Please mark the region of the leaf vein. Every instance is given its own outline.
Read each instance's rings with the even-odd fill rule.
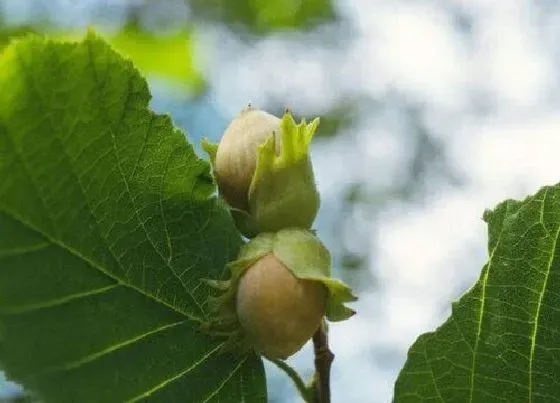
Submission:
[[[239,369],[240,369],[247,359],[247,357],[244,358],[244,359],[240,361],[232,371],[227,375],[213,392],[209,395],[207,397],[202,403],[206,403],[210,401],[227,383]]]
[[[536,341],[538,329],[538,325],[541,312],[541,308],[543,304],[543,299],[547,289],[549,276],[554,260],[559,237],[560,237],[560,224],[556,231],[552,246],[549,260],[547,265],[542,288],[539,297],[535,314],[534,324],[531,336],[531,345],[529,359],[529,376],[528,383],[529,381],[528,390],[529,395],[528,398],[530,403],[533,401],[533,372],[534,356],[536,345]],[[544,195],[541,210],[541,220],[544,216],[543,212],[545,205],[545,201],[548,194],[548,187]]]
[[[93,362],[107,355],[115,352],[149,337],[183,324],[188,323],[188,319],[175,322],[169,323],[124,341],[118,343],[106,348],[105,349],[91,354],[78,360],[58,366],[46,368],[37,375],[49,374],[55,372],[66,371],[76,369],[85,365]]]
[[[0,251],[0,259],[10,257],[14,257],[23,255],[27,254],[31,254],[48,248],[52,244],[48,242],[43,242],[36,244],[23,247],[10,249],[11,250]]]
[[[431,362],[428,358],[427,347],[427,341],[425,341],[424,344],[424,356],[430,370],[430,374],[434,387],[435,391],[441,402],[446,403],[441,395],[439,388],[437,384],[433,369]]]
[[[183,281],[178,275],[175,270],[156,245],[145,226],[145,222],[141,219],[139,210],[135,200],[132,194],[129,182],[124,173],[122,167],[116,140],[115,132],[110,126],[109,131],[111,135],[113,150],[117,163],[118,171],[125,186],[127,194],[133,208],[134,214],[142,229],[148,241],[151,245],[153,249],[160,257],[165,265],[182,286],[186,294],[189,296],[202,314],[204,312],[200,304],[188,289]],[[135,76],[131,74],[128,81],[128,86],[121,114],[117,123],[116,124],[117,130],[122,125],[125,117],[128,110],[132,92],[131,87],[131,81]],[[90,64],[92,68],[94,81],[100,83],[93,62],[90,43],[88,41],[88,52],[90,59]]]
[[[146,391],[128,400],[127,399],[127,403],[132,403],[141,400],[162,389],[171,383],[179,379],[183,376],[190,372],[194,369],[202,364],[222,348],[224,343],[221,343],[211,350],[197,361],[188,367],[182,370],[178,373],[169,378],[166,379],[157,385]]]
[[[51,300],[38,302],[38,303],[31,304],[0,310],[0,313],[8,315],[16,315],[33,312],[38,310],[52,308],[81,299],[101,294],[109,291],[122,285],[123,284],[114,284],[107,286],[79,293],[74,294]]]
[[[41,235],[52,243],[80,259],[86,262],[99,271],[108,277],[116,281],[120,284],[136,291],[156,302],[166,306],[172,310],[194,321],[200,322],[200,319],[190,315],[185,311],[162,300],[157,297],[142,290],[129,283],[125,283],[107,270],[106,268],[65,244],[51,237],[11,211],[9,211],[4,208],[2,211],[13,219],[19,222],[27,228]]]

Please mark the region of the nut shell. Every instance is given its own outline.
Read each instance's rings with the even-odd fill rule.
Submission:
[[[303,347],[319,326],[324,315],[327,295],[327,291],[322,283],[310,280],[300,280],[270,252],[261,258],[245,272],[238,285],[236,305],[238,319],[247,337],[257,351],[271,358],[279,358],[284,359],[292,355]]]
[[[264,143],[266,139],[274,133],[276,137],[277,150],[280,144],[281,120],[275,116],[261,110],[248,107],[239,114],[230,124],[227,128],[218,146],[215,162],[215,174],[221,194],[230,206],[244,211],[248,211],[248,194],[252,178],[255,171],[257,160],[257,147]]]

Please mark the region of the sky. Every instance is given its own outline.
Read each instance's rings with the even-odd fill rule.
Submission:
[[[337,100],[359,98],[379,100],[396,93],[420,106],[422,123],[443,143],[448,162],[461,178],[461,186],[451,186],[442,179],[426,179],[426,192],[422,200],[388,203],[373,217],[363,208],[352,212],[344,236],[359,243],[361,248],[372,250],[367,266],[377,284],[360,291],[356,317],[330,327],[331,348],[336,354],[332,377],[333,403],[390,402],[395,379],[406,358],[408,348],[420,334],[436,329],[450,313],[451,304],[475,282],[487,257],[486,227],[481,218],[483,211],[508,198],[522,198],[558,181],[560,137],[558,78],[560,49],[556,43],[559,14],[553,2],[514,0],[395,1],[339,0],[335,4],[344,21],[341,27],[327,27],[308,35],[280,34],[249,44],[213,25],[200,26],[197,61],[211,83],[210,98],[217,114],[230,119],[248,102],[264,105],[278,99],[300,112],[328,110]],[[400,112],[386,105],[380,113],[367,113],[368,103],[363,104],[366,110],[334,141],[319,141],[312,147],[314,165],[322,198],[334,209],[340,208],[340,188],[352,181],[361,181],[373,188],[389,187],[400,180],[411,157],[407,143],[413,140]],[[267,364],[272,401],[293,401],[295,392],[286,377]],[[311,374],[311,352],[308,346],[290,361],[304,373]],[[0,0],[13,15],[25,19],[26,11],[16,7],[17,0]],[[325,214],[319,217],[319,229],[328,228],[331,218]],[[156,90],[154,103],[163,109],[165,95]],[[333,44],[320,38],[332,34],[341,39]],[[62,0],[53,8],[69,6]],[[326,235],[325,243],[336,242]]]

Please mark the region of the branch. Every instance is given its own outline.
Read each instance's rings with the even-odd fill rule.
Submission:
[[[315,377],[314,381],[315,387],[315,403],[330,403],[331,399],[330,388],[330,372],[332,363],[334,359],[334,354],[329,350],[328,343],[327,326],[324,320],[313,336],[313,340],[315,359]]]

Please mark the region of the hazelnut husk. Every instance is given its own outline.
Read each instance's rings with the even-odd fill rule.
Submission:
[[[310,230],[319,208],[320,201],[309,153],[309,146],[318,125],[318,118],[308,124],[304,120],[297,125],[289,111],[280,119],[264,111],[248,107],[233,120],[226,130],[219,144],[212,144],[204,139],[202,145],[210,157],[216,182],[221,196],[230,208],[230,212],[239,231],[246,237],[251,238],[262,232],[274,232],[287,227],[297,227]]]
[[[261,233],[242,247],[237,260],[228,263],[230,278],[222,281],[208,280],[207,283],[220,290],[220,294],[209,302],[213,316],[204,327],[222,335],[230,335],[224,348],[239,352],[253,350],[270,358],[285,359],[299,350],[312,336],[324,318],[334,322],[349,319],[355,312],[344,304],[357,300],[350,288],[340,280],[331,278],[331,258],[327,249],[311,231],[298,228],[287,228],[274,233]]]

